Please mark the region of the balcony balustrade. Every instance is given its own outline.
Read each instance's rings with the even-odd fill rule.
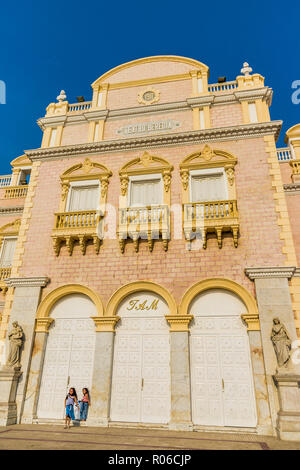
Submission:
[[[0,178],[0,188],[10,186],[12,178],[12,175],[1,175]]]
[[[133,241],[136,253],[138,251],[139,243],[139,239],[147,239],[149,250],[153,251],[153,244],[155,239],[162,238],[164,250],[167,251],[168,247],[168,241],[170,237],[170,213],[168,205],[160,205],[158,206],[134,207],[123,208],[119,209],[119,223],[118,234],[121,251],[123,254],[125,247],[125,243],[126,239],[131,238]]]
[[[10,277],[11,271],[11,267],[0,267],[0,281],[2,281]]]
[[[219,248],[222,248],[222,232],[232,232],[234,244],[236,248],[238,245],[239,219],[238,217],[237,202],[236,200],[227,200],[223,201],[214,201],[191,203],[183,204],[184,222],[183,220],[185,237],[189,241],[193,239],[197,234],[201,236],[203,243],[203,248],[206,249],[207,245],[207,233],[216,233]]]
[[[288,148],[283,148],[277,149],[277,157],[279,162],[283,162],[293,160],[294,158],[291,152],[290,148],[286,147]]]
[[[5,188],[4,194],[4,198],[7,199],[25,198],[27,194],[28,190],[28,186],[26,185],[21,185],[19,186],[9,186]]]
[[[92,240],[95,245],[96,253],[99,254],[100,243],[103,236],[102,232],[103,226],[102,221],[104,217],[95,210],[91,211],[77,211],[57,213],[55,215],[55,223],[52,235],[55,253],[58,257],[61,245],[65,240],[69,254],[72,255],[74,243],[78,239],[82,254],[85,254],[86,250],[87,241]]]

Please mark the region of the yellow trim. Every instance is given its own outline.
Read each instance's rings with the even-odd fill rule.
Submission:
[[[139,65],[147,63],[166,61],[176,62],[183,63],[190,65],[197,68],[202,71],[209,71],[208,67],[204,64],[196,60],[180,56],[166,55],[160,56],[153,56],[137,59],[120,65],[112,69],[105,73],[92,83],[92,87],[98,86],[104,81],[113,75],[123,70]]]
[[[177,315],[177,306],[175,301],[171,294],[163,287],[153,282],[149,281],[136,281],[125,285],[118,289],[111,297],[108,302],[105,313],[105,317],[116,317],[116,312],[121,302],[129,295],[136,292],[141,291],[148,291],[153,292],[160,296],[167,302],[169,309],[169,315]]]
[[[10,162],[10,163],[13,168],[17,167],[26,166],[31,166],[32,164],[31,160],[25,154],[16,158]]]
[[[38,308],[36,316],[37,319],[48,318],[50,317],[50,312],[52,308],[58,300],[67,295],[74,294],[83,294],[90,298],[97,308],[98,316],[103,318],[104,312],[103,306],[100,296],[91,289],[85,286],[77,284],[70,284],[59,287],[55,289],[51,292],[43,299]],[[38,326],[41,322],[37,321]]]
[[[254,297],[243,287],[237,283],[229,279],[221,278],[213,278],[209,279],[206,279],[195,284],[186,291],[182,298],[181,302],[179,306],[179,315],[187,315],[189,310],[190,305],[192,301],[196,296],[205,291],[212,289],[224,289],[231,292],[235,293],[242,300],[246,307],[248,311],[243,315],[247,314],[251,318],[256,317],[258,322],[258,310],[256,302]],[[249,329],[253,329],[253,327],[248,326]],[[259,325],[257,322],[256,328]]]
[[[134,80],[134,81],[121,82],[109,84],[109,90],[123,89],[126,88],[142,86],[148,86],[161,83],[166,83],[170,82],[186,80],[190,79],[190,75],[186,73],[187,74],[178,74],[166,76],[149,78],[147,79]]]

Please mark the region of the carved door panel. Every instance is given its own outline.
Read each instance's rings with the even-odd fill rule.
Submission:
[[[143,342],[142,378],[142,399],[141,422],[150,423],[168,423],[170,418],[170,356],[169,335],[143,335]]]
[[[252,373],[247,332],[242,324],[240,317],[200,317],[195,319],[195,325],[192,330],[191,341],[191,364],[193,420],[195,424],[206,425],[252,427],[256,426],[256,411]]]
[[[141,395],[141,371],[142,349],[142,337],[138,335],[116,335],[115,339],[113,372],[112,381],[111,406],[111,420],[116,421],[138,422],[140,417]]]
[[[79,396],[83,387],[91,387],[94,355],[95,337],[93,321],[90,319],[56,319],[54,324],[51,328],[48,337],[44,361],[37,413],[39,418],[62,419],[65,413],[64,402],[69,387],[75,387]]]
[[[166,320],[159,318],[123,318],[117,330],[115,341],[113,369],[111,403],[111,421],[158,423],[165,423],[169,421],[170,411],[170,351],[168,334],[150,334]],[[145,331],[149,331],[149,334],[141,334]]]
[[[218,346],[218,336],[195,336],[191,335],[191,361],[192,399],[193,420],[195,424],[223,426],[222,380],[220,366],[220,362]]]

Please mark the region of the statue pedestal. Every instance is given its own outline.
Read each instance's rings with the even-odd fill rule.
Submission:
[[[17,422],[17,415],[16,396],[18,381],[22,373],[19,366],[11,369],[7,368],[3,368],[0,372],[0,426],[6,426],[18,423]]]
[[[285,440],[293,440],[300,441],[300,374],[284,373],[278,372],[273,378],[278,391],[280,409],[278,413],[277,424],[276,430],[280,439]]]

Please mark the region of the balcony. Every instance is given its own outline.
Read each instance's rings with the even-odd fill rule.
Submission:
[[[11,271],[11,267],[0,267],[0,281],[2,281],[10,277]]]
[[[7,199],[25,198],[27,194],[28,190],[28,186],[26,185],[22,185],[20,186],[9,186],[5,188],[4,193],[4,198]]]
[[[227,82],[211,84],[208,84],[208,92],[215,94],[228,93],[232,93],[232,91],[237,89],[238,88],[238,84],[237,81],[229,81]]]
[[[140,239],[144,239],[148,240],[149,251],[152,252],[155,238],[156,239],[162,238],[164,250],[167,251],[168,247],[168,241],[170,237],[170,216],[169,207],[166,205],[161,205],[159,206],[135,207],[123,208],[119,209],[119,223],[118,234],[121,252],[124,253],[126,239],[131,238],[133,241],[136,253],[138,252]]]
[[[0,188],[10,186],[12,178],[12,175],[1,175],[0,178]]]
[[[183,205],[184,219],[184,230],[185,236],[188,241],[192,240],[197,234],[201,235],[203,243],[203,248],[206,249],[207,245],[207,233],[216,233],[219,248],[222,249],[222,232],[232,232],[234,245],[236,248],[238,245],[238,241],[239,223],[237,205],[237,200],[226,200],[224,201],[214,201],[194,203],[188,203]]]
[[[286,147],[288,148],[281,148],[277,149],[277,157],[279,162],[283,162],[293,160],[294,158],[291,152],[290,148]]]
[[[57,257],[60,252],[61,244],[65,241],[70,257],[73,252],[74,242],[78,240],[83,256],[85,253],[88,240],[92,240],[95,246],[96,254],[98,254],[100,249],[100,245],[102,237],[103,222],[103,216],[99,214],[96,210],[88,211],[64,212],[55,214],[55,223],[52,235],[55,253]]]

